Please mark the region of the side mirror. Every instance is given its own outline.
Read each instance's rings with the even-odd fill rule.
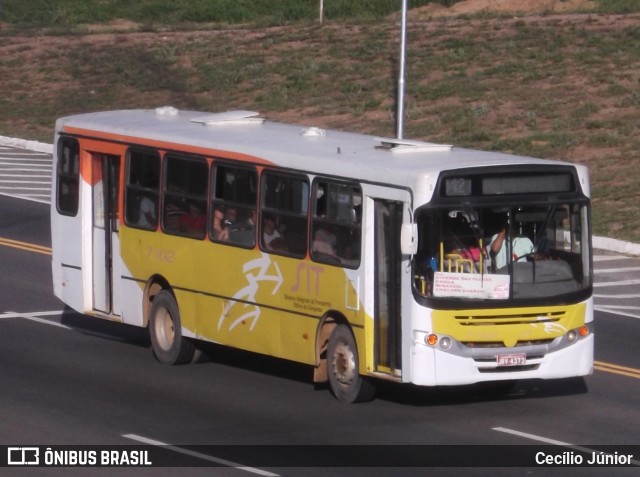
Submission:
[[[408,224],[403,224],[401,230],[401,251],[403,255],[414,255],[417,253],[418,245],[418,241],[417,224],[413,223]]]

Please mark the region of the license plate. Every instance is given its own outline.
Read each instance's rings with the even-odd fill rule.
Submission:
[[[522,353],[522,354],[498,355],[497,358],[497,366],[518,366],[526,364],[526,354]]]

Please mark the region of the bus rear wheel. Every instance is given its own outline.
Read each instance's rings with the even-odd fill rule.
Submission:
[[[181,325],[179,312],[177,304],[172,294],[165,290],[158,293],[154,298],[151,306],[150,313],[149,329],[153,352],[157,360],[162,363],[171,365],[188,363],[193,360],[195,352],[195,345],[188,339],[183,337],[181,333]]]
[[[370,400],[374,397],[375,391],[374,385],[359,374],[359,364],[356,343],[350,329],[345,325],[338,325],[333,331],[329,339],[327,351],[329,384],[332,392],[339,401],[347,403],[361,402]]]

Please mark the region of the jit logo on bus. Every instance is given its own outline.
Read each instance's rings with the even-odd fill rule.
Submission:
[[[249,329],[253,330],[260,316],[261,312],[260,308],[256,305],[251,306],[245,303],[247,302],[255,303],[257,293],[262,282],[276,282],[271,294],[275,296],[283,281],[283,277],[276,262],[271,261],[270,255],[263,253],[262,257],[246,262],[242,270],[249,284],[234,294],[231,300],[227,302],[218,321],[218,330],[221,330],[225,320],[232,308],[241,301],[252,309],[234,320],[229,327],[229,331],[233,330],[237,325],[248,319],[253,320]],[[271,275],[268,272],[272,265],[275,270]],[[249,273],[255,270],[255,273]]]
[[[311,294],[311,285],[313,280],[312,275],[312,271],[315,277],[315,294],[319,296],[320,290],[320,275],[324,268],[322,267],[316,266],[306,262],[302,262],[297,266],[296,277],[296,282],[291,288],[291,292],[297,292],[301,285],[301,281],[305,279],[303,273],[303,279],[301,280],[301,271],[306,269],[306,288],[307,294]]]

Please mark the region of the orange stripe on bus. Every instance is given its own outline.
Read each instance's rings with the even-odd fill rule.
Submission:
[[[90,149],[85,145],[85,141],[94,139],[111,142],[119,142],[137,146],[144,146],[159,149],[171,150],[211,157],[229,159],[266,165],[271,165],[272,162],[256,156],[230,151],[202,147],[192,146],[185,144],[175,143],[131,136],[110,133],[74,127],[64,126],[64,132],[72,135],[85,136],[91,139],[81,140],[82,149]],[[104,142],[92,141],[96,146],[101,145],[101,149],[94,151],[98,152],[111,153],[111,150],[104,150]]]

